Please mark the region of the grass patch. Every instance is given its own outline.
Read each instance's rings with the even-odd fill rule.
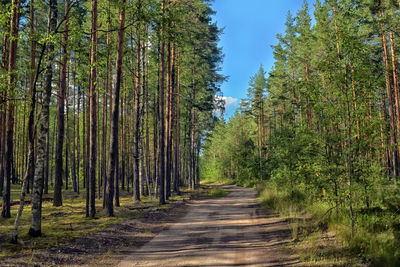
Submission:
[[[230,193],[229,192],[229,191],[223,189],[218,187],[214,187],[210,188],[207,194],[208,197],[216,198],[220,198],[225,196]]]
[[[283,190],[279,191],[277,189],[264,186],[258,187],[259,199],[265,206],[274,210],[288,220],[292,235],[293,242],[288,245],[295,250],[299,255],[302,262],[307,266],[362,266],[367,257],[361,257],[364,253],[351,247],[351,245],[346,241],[350,240],[348,224],[346,220],[346,215],[341,212],[336,213],[327,202],[316,200],[311,201],[302,193],[295,190],[288,192]],[[394,265],[375,265],[378,266],[396,266]],[[358,242],[354,238],[352,242]],[[368,256],[369,260],[372,257]]]
[[[115,207],[115,217],[105,217],[102,205],[102,200],[96,200],[96,209],[97,213],[96,218],[90,219],[85,217],[85,201],[84,194],[78,195],[74,192],[63,192],[63,207],[53,207],[52,202],[48,201],[43,202],[42,215],[42,228],[43,236],[38,238],[32,238],[28,235],[31,219],[31,205],[27,204],[24,208],[23,214],[21,218],[19,230],[19,244],[10,244],[11,235],[15,218],[19,205],[15,205],[11,207],[12,218],[8,219],[0,218],[0,259],[6,256],[12,256],[16,254],[33,254],[40,250],[68,242],[97,231],[102,230],[110,226],[120,223],[129,219],[138,218],[146,211],[142,209],[133,209],[136,207],[149,206],[152,208],[168,208],[169,204],[159,207],[158,204],[158,199],[147,197],[142,197],[142,202],[134,206],[131,194],[124,191],[120,191],[120,207]],[[187,190],[183,190],[179,196],[172,196],[170,202],[177,201],[188,197],[194,192]],[[152,234],[146,232],[145,235]]]
[[[210,184],[224,184],[231,185],[235,184],[235,180],[230,178],[203,178],[200,183],[203,185]]]

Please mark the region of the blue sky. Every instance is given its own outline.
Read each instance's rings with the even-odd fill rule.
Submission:
[[[223,84],[222,91],[226,100],[226,117],[231,116],[239,103],[240,99],[245,98],[247,91],[249,78],[255,74],[262,63],[267,74],[271,70],[274,60],[271,45],[277,44],[276,35],[284,32],[285,28],[284,24],[286,20],[286,16],[289,10],[295,15],[302,6],[303,0],[215,0],[212,4],[213,9],[217,12],[214,18],[220,28],[225,28],[224,32],[221,37],[220,44],[225,55],[222,73],[230,77],[228,81]],[[308,0],[311,9],[314,1]]]

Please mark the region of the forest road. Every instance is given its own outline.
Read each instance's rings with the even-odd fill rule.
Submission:
[[[226,196],[221,198],[196,200],[190,203],[189,210],[187,214],[168,229],[160,233],[148,243],[132,253],[119,263],[119,267],[134,266],[222,266],[294,266],[299,264],[298,257],[289,249],[281,246],[290,241],[290,231],[286,222],[271,211],[263,209],[257,201],[255,190],[229,185],[222,185],[221,187],[231,192]]]

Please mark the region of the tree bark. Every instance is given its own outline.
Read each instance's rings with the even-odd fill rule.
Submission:
[[[68,54],[68,38],[69,18],[68,12],[70,1],[66,0],[65,3],[65,14],[66,18],[64,26],[64,30],[62,46],[61,73],[60,89],[57,100],[57,138],[56,149],[55,172],[55,182],[53,200],[53,206],[62,206],[62,198],[63,158],[63,150],[65,119],[65,102],[67,70]]]
[[[114,181],[115,173],[117,165],[118,157],[118,138],[119,102],[120,92],[122,73],[123,51],[124,42],[125,8],[125,4],[126,0],[119,0],[122,6],[119,12],[119,20],[118,43],[116,61],[116,75],[114,92],[112,110],[111,122],[110,141],[111,139],[110,145],[109,166],[107,178],[105,201],[105,212],[107,216],[114,216],[113,204],[114,190]]]
[[[172,124],[172,79],[171,75],[172,73],[171,69],[172,63],[171,42],[169,40],[167,43],[167,71],[166,76],[167,80],[166,105],[166,118],[165,125],[166,132],[165,141],[166,153],[165,157],[166,167],[166,199],[169,199],[171,191],[171,155],[172,149],[171,145],[172,127],[171,122]]]
[[[76,150],[77,155],[76,159],[77,163],[76,162],[77,168],[77,192],[79,195],[80,191],[80,182],[79,184],[80,176],[80,163],[81,161],[80,156],[81,152],[80,143],[80,100],[81,98],[80,85],[78,85],[77,90],[77,130],[77,152]]]
[[[175,150],[175,158],[174,179],[174,192],[178,194],[179,193],[180,179],[181,162],[180,147],[180,78],[179,53],[178,55],[178,62],[177,77],[176,92],[175,97],[176,101],[175,110]],[[175,66],[173,69],[174,73],[175,71]]]
[[[397,118],[396,122],[397,124],[397,134],[400,134],[400,96],[398,78],[397,64],[395,63],[397,62],[395,46],[394,37],[394,35],[392,31],[390,31],[389,36],[390,36],[391,56],[392,65],[393,77],[393,89],[395,97],[395,101]],[[394,179],[394,183],[397,184],[397,176],[395,176]],[[397,152],[399,155],[399,148],[397,148]],[[400,138],[399,136],[396,137]]]
[[[49,121],[49,109],[52,85],[54,53],[54,43],[49,42],[47,46],[47,56],[48,54],[45,77],[45,83],[43,95],[42,108],[40,117],[37,146],[37,157],[32,193],[32,219],[29,234],[34,237],[42,236],[41,227],[41,221],[43,185],[43,181],[46,157],[46,147],[49,128],[48,129]],[[49,15],[49,19],[48,36],[55,34],[57,23],[57,0],[50,0]]]
[[[28,184],[31,178],[33,178],[34,166],[34,126],[34,119],[36,104],[36,88],[35,67],[35,42],[31,41],[31,60],[30,71],[31,69],[30,78],[30,94],[31,98],[30,105],[30,111],[29,113],[27,130],[28,134],[28,155],[26,164],[27,166],[24,176],[22,186],[20,197],[20,205],[14,222],[14,226],[12,234],[11,242],[17,245],[18,235],[18,230],[20,219],[22,215],[23,210],[25,203],[25,197],[27,189]],[[34,0],[31,0],[30,5],[30,17],[31,21],[30,26],[30,33],[33,37],[34,31]],[[36,72],[36,78],[39,72]],[[44,50],[42,50],[42,58]],[[40,68],[40,63],[38,68]]]
[[[398,175],[398,154],[396,146],[397,144],[397,140],[396,135],[397,137],[395,122],[395,114],[394,103],[392,93],[392,89],[390,81],[390,70],[388,57],[387,44],[386,33],[383,31],[382,36],[383,58],[385,66],[386,91],[388,99],[389,110],[390,124],[391,131],[390,135],[392,158],[392,168],[393,174],[396,178]]]
[[[76,165],[76,137],[77,139],[76,128],[77,113],[76,106],[76,62],[74,57],[72,74],[73,78],[73,126],[72,147],[72,176],[72,183],[74,192],[78,192],[77,186]]]
[[[165,140],[164,142],[165,134],[165,126],[164,119],[165,121],[164,112],[165,112],[164,105],[165,83],[164,85],[165,73],[165,56],[164,52],[165,48],[164,35],[164,25],[165,27],[164,18],[165,0],[162,0],[161,6],[162,12],[162,19],[160,37],[161,35],[160,56],[160,83],[158,95],[159,99],[159,119],[158,117],[159,125],[159,161],[160,163],[159,168],[160,190],[159,199],[160,205],[164,205],[166,203],[165,194],[165,181],[166,177],[165,166]]]
[[[134,144],[134,160],[135,164],[134,169],[135,172],[134,177],[134,193],[133,197],[135,203],[140,202],[140,164],[139,153],[140,131],[140,99],[141,77],[141,56],[140,58],[141,50],[141,41],[140,34],[141,26],[139,22],[136,27],[136,37],[135,41],[136,51],[136,62],[135,85],[134,99],[135,107],[135,115]],[[139,0],[137,6],[137,12],[140,13],[141,7],[141,1]]]
[[[97,72],[97,4],[97,0],[91,0],[91,43],[90,60],[91,64],[90,69],[90,77],[89,100],[89,151],[88,186],[87,190],[89,190],[89,217],[94,219],[96,212],[95,204],[96,186],[96,172],[97,132],[97,121],[96,108],[97,104],[96,102]]]
[[[192,70],[192,83],[191,102],[192,100],[191,107],[191,118],[190,145],[189,162],[190,160],[190,181],[191,189],[194,190],[195,188],[195,118],[196,120],[195,111],[195,107],[194,103],[196,95],[195,77],[194,76],[196,72],[194,68]]]
[[[111,73],[111,67],[112,69],[111,62],[111,36],[110,32],[111,26],[111,13],[110,0],[107,0],[107,32],[106,39],[107,51],[106,82],[106,88],[103,101],[106,103],[105,112],[106,114],[103,113],[103,119],[105,116],[106,120],[103,123],[103,145],[102,143],[103,149],[102,166],[103,194],[104,195],[103,202],[103,208],[105,208],[106,193],[107,179],[107,161],[106,157],[107,149],[106,151],[108,132],[107,127],[108,123],[107,104],[107,93],[109,94],[110,100],[110,106],[112,106],[112,98]],[[110,108],[110,119],[112,116],[112,108]]]
[[[8,92],[7,113],[5,153],[5,171],[3,195],[2,218],[11,218],[10,206],[11,190],[11,184],[14,152],[13,151],[14,145],[13,141],[14,131],[14,115],[15,103],[13,99],[16,86],[16,74],[15,74],[17,55],[18,34],[19,24],[19,16],[20,2],[17,0],[12,0],[10,24],[11,30],[9,48],[8,73]]]

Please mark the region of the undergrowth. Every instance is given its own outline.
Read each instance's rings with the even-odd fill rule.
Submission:
[[[259,200],[266,206],[274,210],[289,220],[296,249],[302,260],[311,265],[326,266],[333,264],[341,266],[355,266],[359,265],[382,266],[400,266],[400,217],[398,213],[394,213],[387,209],[380,207],[372,207],[368,209],[359,209],[355,211],[356,217],[354,237],[351,233],[351,223],[349,214],[344,208],[335,206],[322,198],[318,199],[311,199],[298,190],[287,191],[278,189],[268,185],[258,186]]]

